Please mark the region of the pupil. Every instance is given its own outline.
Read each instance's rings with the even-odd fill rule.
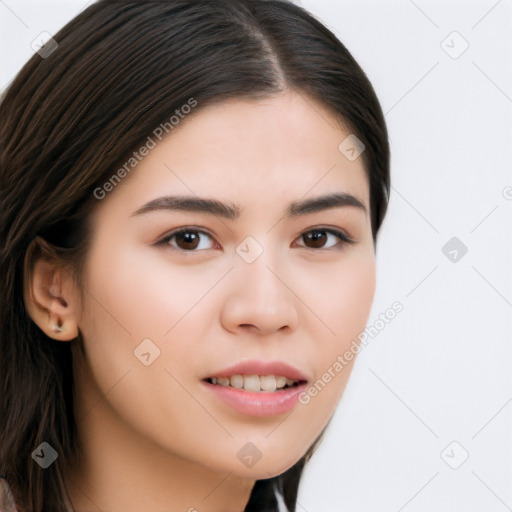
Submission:
[[[309,241],[313,243],[313,247],[321,247],[325,244],[326,240],[326,235],[324,231],[314,230],[315,231],[310,231],[306,236],[306,237]],[[306,238],[304,241],[307,242]]]
[[[181,248],[189,249],[193,249],[197,247],[199,239],[199,237],[196,233],[190,232],[185,232],[177,235],[177,242],[180,240],[184,242],[185,246]]]

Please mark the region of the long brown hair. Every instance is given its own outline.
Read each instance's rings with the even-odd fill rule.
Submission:
[[[193,97],[198,104],[194,111],[229,98],[266,98],[287,88],[306,93],[330,109],[366,146],[362,156],[369,183],[372,230],[374,242],[387,209],[389,193],[389,145],[383,113],[369,80],[341,42],[322,24],[303,9],[287,0],[130,0],[102,0],[88,7],[53,37],[59,46],[45,55],[35,54],[17,75],[0,103],[0,274],[3,280],[0,292],[0,475],[8,479],[20,510],[34,512],[64,511],[66,492],[62,476],[65,468],[79,460],[80,448],[73,411],[73,358],[81,347],[80,336],[71,343],[59,343],[46,336],[29,318],[23,300],[23,286],[33,262],[41,254],[68,263],[79,285],[90,238],[90,216],[98,200],[93,191],[104,184],[156,128]],[[278,477],[256,481],[246,512],[277,510],[274,487],[282,494],[289,511],[295,511],[297,492],[303,468],[317,445],[320,437],[294,466]],[[45,470],[33,461],[30,453],[45,440],[59,453],[57,461]]]

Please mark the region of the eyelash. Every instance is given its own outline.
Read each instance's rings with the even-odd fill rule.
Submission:
[[[182,255],[189,256],[192,254],[202,252],[210,249],[192,250],[185,251],[176,247],[170,246],[169,242],[176,236],[185,233],[194,233],[206,235],[213,239],[214,237],[208,232],[191,227],[183,227],[185,228],[180,228],[169,233],[153,245],[160,246],[169,246],[173,250]],[[303,232],[298,238],[302,238],[303,235],[314,232],[324,232],[339,237],[340,243],[332,247],[325,248],[314,248],[303,246],[300,247],[316,251],[320,251],[341,249],[345,244],[355,244],[355,240],[351,239],[343,232],[335,229],[324,227],[316,227]]]

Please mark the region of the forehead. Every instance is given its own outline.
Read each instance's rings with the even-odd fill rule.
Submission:
[[[107,198],[102,207],[117,203],[132,208],[166,193],[175,193],[203,196],[213,196],[251,207],[265,207],[295,200],[305,196],[339,192],[349,193],[357,197],[369,208],[367,179],[362,158],[349,159],[339,146],[350,134],[338,117],[319,103],[304,94],[292,91],[261,100],[230,100],[201,108],[200,103],[194,112],[183,120],[136,165],[134,169]]]

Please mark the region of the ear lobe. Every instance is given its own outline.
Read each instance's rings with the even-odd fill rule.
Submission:
[[[30,317],[47,336],[60,341],[70,341],[78,336],[77,313],[77,296],[74,282],[69,272],[62,263],[53,258],[41,254],[41,246],[37,252],[34,248],[27,252],[25,263],[24,299],[26,308]],[[36,245],[38,240],[33,241]]]

